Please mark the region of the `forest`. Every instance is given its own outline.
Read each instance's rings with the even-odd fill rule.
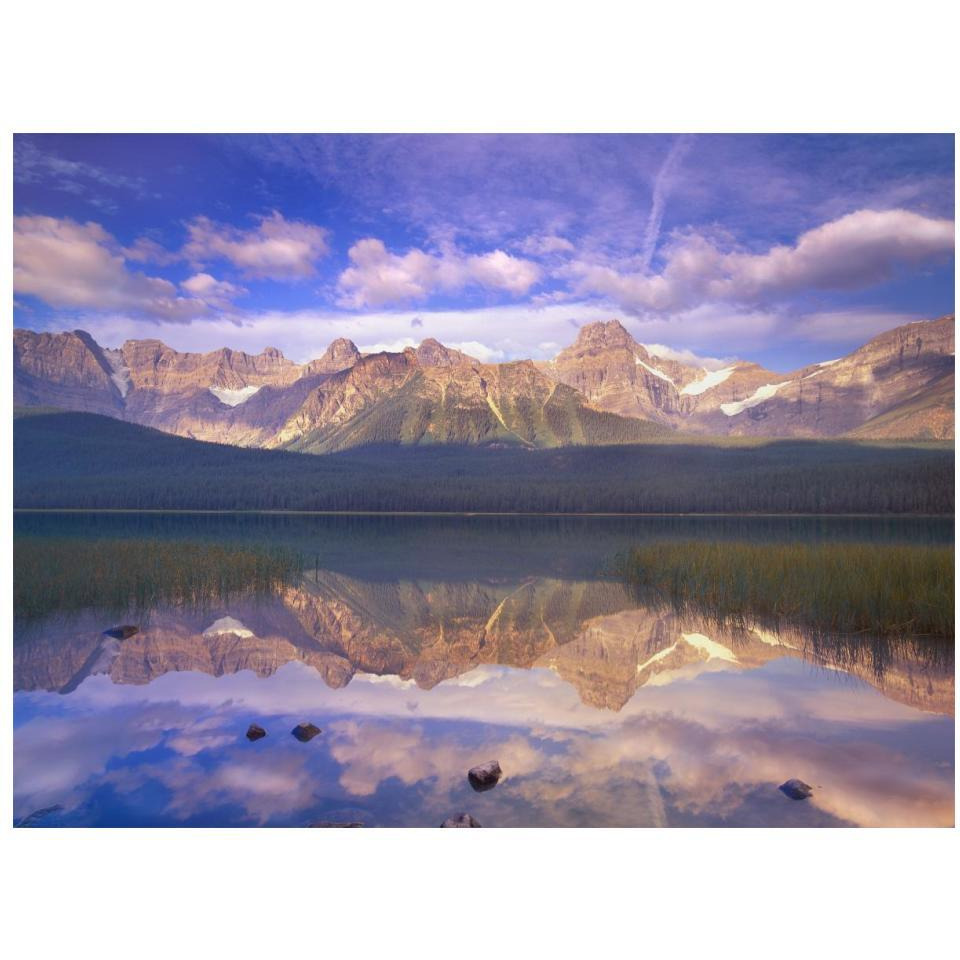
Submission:
[[[22,509],[247,510],[367,512],[862,514],[945,515],[954,511],[954,453],[952,444],[883,444],[860,441],[743,441],[672,440],[603,447],[568,447],[550,450],[452,446],[410,447],[383,445],[357,448],[338,454],[316,455],[249,449],[199,442],[93,414],[52,412],[14,418],[14,507]]]

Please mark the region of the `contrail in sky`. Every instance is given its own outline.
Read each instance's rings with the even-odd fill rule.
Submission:
[[[695,139],[694,135],[683,134],[675,139],[655,178],[652,199],[652,204],[644,235],[642,253],[642,267],[644,272],[648,271],[655,251],[660,232],[666,201],[673,183],[673,176]]]

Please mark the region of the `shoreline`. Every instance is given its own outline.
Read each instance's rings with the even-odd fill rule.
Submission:
[[[13,514],[118,514],[294,516],[437,517],[485,517],[600,518],[706,518],[779,519],[923,519],[952,520],[956,514],[882,513],[758,513],[720,512],[690,513],[675,512],[661,513],[572,512],[434,511],[362,511],[225,509],[92,508],[49,507],[45,508],[14,508]]]

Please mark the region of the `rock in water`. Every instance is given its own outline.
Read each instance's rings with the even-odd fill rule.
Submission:
[[[809,798],[813,794],[813,790],[807,783],[795,778],[793,778],[780,785],[779,789],[787,796],[794,800],[801,800]]]
[[[256,741],[266,736],[266,730],[257,724],[250,724],[246,733],[246,736],[249,741]]]
[[[320,728],[311,723],[306,722],[302,722],[295,727],[291,732],[296,739],[301,742],[307,742],[311,740],[321,732]]]
[[[441,825],[442,828],[480,828],[481,824],[470,815],[466,813],[460,813],[458,816],[446,819]]]
[[[340,822],[319,820],[309,823],[307,827],[314,828],[361,828],[365,825],[359,821]]]
[[[498,761],[492,760],[470,769],[468,773],[468,779],[472,787],[477,791],[482,791],[492,789],[498,782],[502,775],[502,771]]]
[[[139,627],[134,625],[125,624],[104,631],[104,635],[120,640],[128,639],[139,632]]]

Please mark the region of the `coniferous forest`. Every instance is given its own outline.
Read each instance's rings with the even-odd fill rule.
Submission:
[[[323,456],[230,447],[191,440],[92,414],[51,412],[16,418],[14,430],[14,506],[19,508],[355,511],[390,512],[625,513],[950,514],[954,509],[952,444],[882,444],[848,441],[668,441],[605,447],[568,447],[550,450],[444,446],[425,447],[371,446]]]

